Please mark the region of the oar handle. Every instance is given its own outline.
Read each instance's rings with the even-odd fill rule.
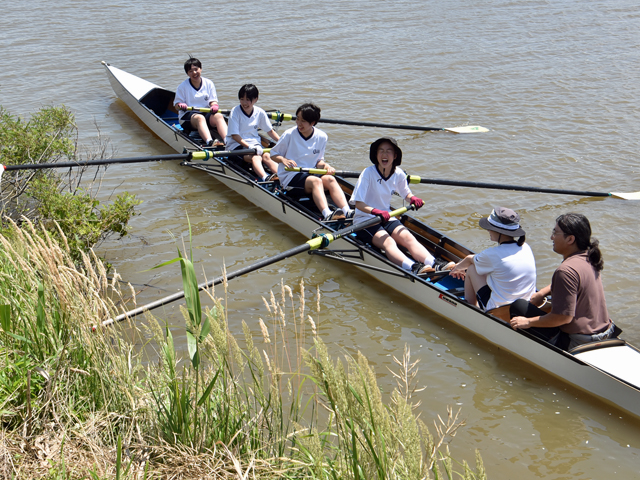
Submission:
[[[190,111],[196,111],[202,113],[207,113],[211,112],[211,108],[205,107],[192,107],[190,106],[185,110]],[[231,110],[227,110],[219,109],[215,112],[218,113],[225,114],[229,114]]]
[[[294,167],[285,167],[285,171],[290,172],[298,172],[311,174],[318,175],[324,175],[328,174],[327,170],[323,169],[308,168]]]
[[[332,242],[343,237],[350,235],[355,232],[378,224],[383,220],[379,217],[374,215],[374,217],[359,223],[332,233],[323,234],[308,241],[311,246],[311,250],[319,248],[325,248]],[[394,217],[405,213],[410,209],[416,208],[411,204],[410,206],[402,208],[389,212],[390,217]]]
[[[249,149],[227,150],[215,151],[207,150],[192,152],[190,158],[196,160],[203,160],[205,161],[211,158],[216,157],[241,156],[239,155],[256,155],[256,150],[251,148]],[[272,149],[268,148],[263,149],[263,153],[268,153]]]

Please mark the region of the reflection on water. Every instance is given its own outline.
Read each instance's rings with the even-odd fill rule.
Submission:
[[[636,4],[626,0],[588,2],[494,1],[484,3],[395,1],[251,2],[222,0],[206,8],[202,23],[215,26],[185,40],[177,25],[190,20],[186,2],[120,2],[28,0],[2,5],[0,36],[3,47],[0,74],[0,103],[15,113],[27,114],[45,103],[64,104],[75,110],[83,144],[96,135],[94,123],[111,139],[120,156],[166,154],[172,151],[140,124],[112,92],[100,63],[101,59],[170,89],[184,79],[182,64],[189,52],[203,60],[204,75],[214,79],[223,108],[235,106],[238,86],[252,81],[261,91],[260,106],[290,113],[304,101],[318,102],[327,118],[447,127],[468,123],[490,127],[491,133],[468,136],[322,125],[329,136],[327,160],[339,169],[358,170],[368,165],[368,144],[382,134],[394,134],[403,149],[403,168],[419,176],[581,190],[630,192],[639,190],[637,99],[640,18]],[[257,317],[264,314],[261,293],[279,289],[280,278],[294,288],[303,276],[310,292],[319,286],[324,300],[319,331],[336,352],[364,350],[388,387],[393,383],[386,369],[408,343],[414,357],[421,359],[419,382],[428,385],[422,407],[424,419],[443,413],[447,404],[461,405],[468,425],[451,446],[463,458],[478,447],[493,478],[633,478],[636,474],[640,444],[639,424],[436,316],[352,268],[304,254],[232,282],[226,295],[235,329],[244,318],[257,331]],[[104,196],[127,190],[143,200],[130,237],[105,243],[100,250],[132,283],[155,285],[140,292],[140,304],[181,289],[178,269],[147,269],[175,256],[176,239],[188,241],[187,215],[192,229],[197,273],[212,279],[225,264],[231,270],[299,244],[304,238],[212,179],[180,167],[176,162],[109,167]],[[477,220],[499,204],[519,211],[538,264],[539,287],[548,282],[560,259],[551,249],[548,234],[558,214],[573,210],[588,215],[605,254],[604,280],[610,312],[633,343],[640,344],[639,294],[635,281],[640,275],[637,202],[438,186],[417,185],[413,191],[428,204],[416,215],[476,251],[492,246]],[[157,312],[173,324],[183,324],[176,305]]]

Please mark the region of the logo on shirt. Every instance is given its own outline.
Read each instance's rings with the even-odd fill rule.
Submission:
[[[321,152],[319,150],[314,148],[313,150],[313,154],[317,154]]]
[[[209,97],[207,93],[204,98],[206,99],[204,100],[208,102],[209,100]]]

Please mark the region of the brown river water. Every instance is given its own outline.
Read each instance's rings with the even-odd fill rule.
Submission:
[[[116,156],[141,156],[174,153],[148,131],[113,94],[100,60],[173,90],[185,78],[182,65],[189,53],[202,59],[205,75],[215,82],[223,109],[235,106],[240,85],[254,82],[261,91],[259,106],[290,112],[307,100],[318,104],[327,118],[448,127],[465,124],[486,126],[489,134],[460,135],[322,125],[329,136],[327,161],[339,169],[362,169],[368,165],[368,145],[381,134],[394,134],[404,151],[403,167],[410,173],[430,177],[579,190],[629,192],[640,190],[638,108],[640,8],[629,0],[581,2],[505,0],[476,3],[453,1],[233,1],[203,2],[60,0],[21,1],[0,3],[0,104],[14,113],[27,116],[45,104],[64,104],[75,112],[83,144],[90,148],[99,133],[111,140]],[[389,389],[393,381],[387,369],[407,344],[421,365],[418,381],[428,387],[422,394],[422,418],[432,419],[449,405],[460,406],[467,424],[451,445],[454,456],[473,460],[473,449],[480,448],[490,478],[548,479],[637,478],[640,467],[640,422],[591,398],[444,320],[350,267],[303,254],[237,280],[229,285],[228,301],[233,329],[244,319],[257,330],[258,317],[266,315],[261,297],[284,282],[295,287],[303,276],[309,291],[321,290],[323,309],[319,331],[334,353],[364,351],[379,371],[381,384]],[[140,305],[181,289],[178,267],[146,270],[176,255],[176,237],[188,238],[188,217],[192,225],[195,267],[212,279],[225,263],[230,271],[304,242],[305,238],[214,180],[170,162],[109,167],[102,189],[103,198],[125,190],[143,199],[129,237],[105,242],[98,249],[130,283],[154,285],[140,291]],[[492,245],[476,221],[498,204],[518,210],[537,260],[539,288],[547,284],[560,259],[551,249],[549,234],[558,215],[572,210],[587,215],[605,254],[604,282],[610,314],[624,330],[626,339],[640,346],[639,282],[640,272],[638,225],[640,202],[440,186],[417,185],[413,189],[427,204],[415,215],[477,252]],[[156,313],[173,324],[184,349],[181,317],[174,305]]]

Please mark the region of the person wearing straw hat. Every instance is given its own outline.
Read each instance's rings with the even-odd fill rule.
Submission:
[[[519,299],[529,300],[536,290],[536,270],[535,261],[531,248],[525,242],[525,231],[520,225],[520,216],[513,210],[503,207],[495,207],[490,216],[479,219],[479,226],[489,231],[490,239],[499,244],[474,255],[469,255],[453,267],[450,274],[453,278],[464,279],[466,301],[487,311],[513,302]]]
[[[391,219],[389,213],[392,196],[396,193],[418,209],[424,205],[423,200],[413,195],[408,185],[406,173],[399,166],[402,160],[402,151],[393,137],[383,137],[370,144],[370,160],[373,164],[361,173],[349,202],[356,207],[353,223],[363,222],[376,216],[382,218],[382,223],[356,233],[358,238],[383,250],[388,258],[397,265],[419,276],[423,276],[433,272],[448,270],[455,264],[433,256],[399,220]],[[405,255],[399,246],[407,248],[412,258]]]

